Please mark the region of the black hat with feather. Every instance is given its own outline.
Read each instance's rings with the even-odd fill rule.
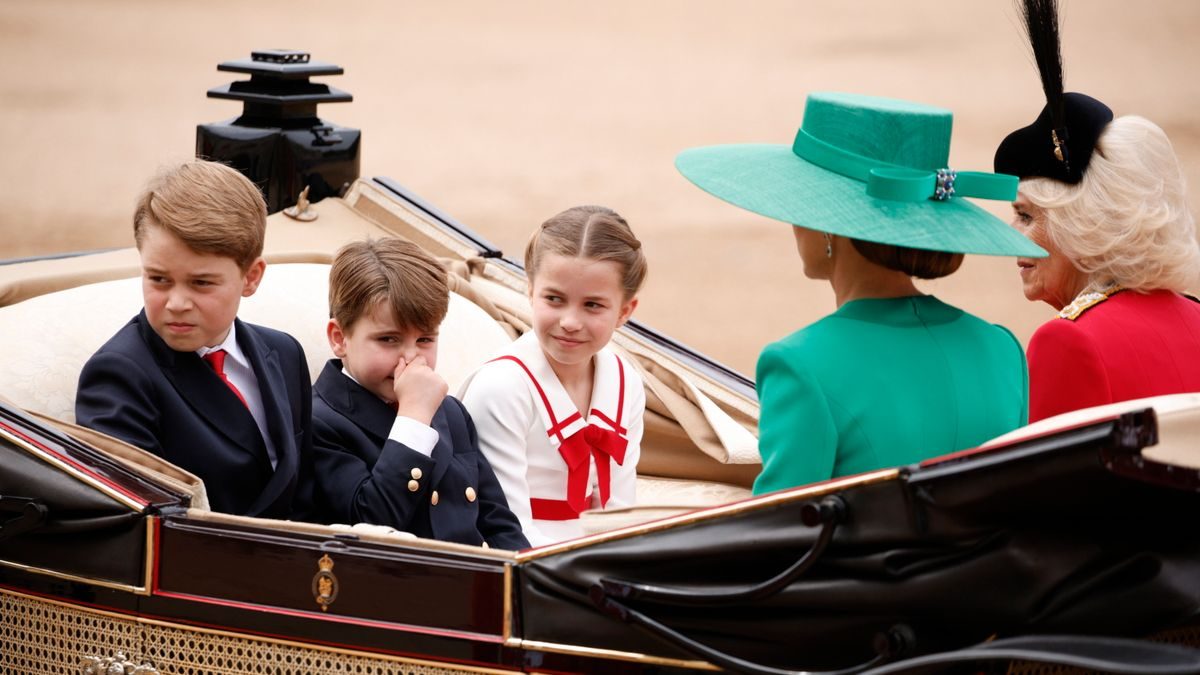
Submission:
[[[1072,184],[1080,183],[1085,173],[1100,135],[1113,117],[1111,109],[1098,100],[1080,93],[1064,93],[1062,64],[1059,37],[1057,0],[1023,0],[1021,8],[1032,51],[1040,74],[1047,105],[1033,123],[1008,135],[997,149],[994,160],[994,171],[1024,178],[1044,177]]]

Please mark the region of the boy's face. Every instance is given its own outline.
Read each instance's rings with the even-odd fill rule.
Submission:
[[[184,352],[194,351],[204,346],[216,346],[224,340],[237,314],[241,297],[248,297],[256,291],[265,269],[265,261],[260,257],[244,272],[231,257],[195,252],[177,237],[161,227],[151,224],[146,228],[140,251],[143,274],[143,295],[146,314],[152,328],[173,350]]]
[[[384,302],[377,302],[371,311],[363,314],[348,330],[344,330],[335,318],[328,321],[327,334],[333,353],[341,359],[344,367],[360,385],[389,402],[396,401],[394,373],[401,360],[406,364],[421,355],[430,369],[436,369],[438,332],[426,332],[414,327],[402,327],[398,325],[389,306]]]

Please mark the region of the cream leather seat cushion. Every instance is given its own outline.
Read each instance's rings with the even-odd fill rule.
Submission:
[[[7,361],[0,371],[0,392],[19,406],[73,423],[74,399],[79,373],[87,359],[142,308],[141,279],[133,278],[91,284],[36,297],[0,309],[0,344]],[[313,380],[331,354],[325,334],[327,320],[328,265],[320,264],[270,264],[257,294],[243,300],[238,316],[245,321],[281,330],[294,336],[304,348]],[[447,381],[452,392],[480,363],[511,341],[507,333],[477,305],[452,292],[449,312],[440,330],[437,370]]]
[[[986,448],[1081,426],[1128,412],[1151,408],[1155,409],[1159,443],[1143,449],[1142,456],[1152,460],[1200,470],[1200,445],[1197,441],[1200,436],[1200,393],[1180,393],[1126,401],[1072,411],[1041,420],[1003,435],[980,446]]]

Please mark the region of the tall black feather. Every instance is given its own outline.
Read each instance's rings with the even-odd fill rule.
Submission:
[[[1025,178],[1044,177],[1077,185],[1083,178],[1101,135],[1114,116],[1110,108],[1094,98],[1077,92],[1065,93],[1059,33],[1058,0],[1016,0],[1024,21],[1025,29],[1039,73],[1047,104],[1033,123],[1009,134],[997,149],[994,161],[995,171]]]
[[[1023,0],[1022,9],[1026,32],[1039,73],[1054,127],[1057,129],[1065,127],[1064,82],[1059,31],[1058,0]]]

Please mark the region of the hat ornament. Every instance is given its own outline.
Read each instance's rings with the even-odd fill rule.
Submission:
[[[1069,155],[1066,143],[1069,137],[1066,126],[1051,130],[1051,138],[1054,145],[1054,155],[1057,160],[1063,163],[1066,171],[1070,171]]]
[[[875,198],[906,202],[918,202],[926,200],[947,201],[956,196],[1006,201],[1016,200],[1019,180],[1016,176],[974,171],[956,171],[949,168],[926,170],[893,164],[854,153],[821,140],[802,129],[797,133],[793,146],[793,154],[828,171],[865,183],[867,195]]]
[[[1035,122],[1009,134],[997,149],[994,161],[994,170],[1018,175],[1022,178],[1043,177],[1076,185],[1082,181],[1101,136],[1113,116],[1112,110],[1100,101],[1080,93],[1064,91],[1064,77],[1059,30],[1058,0],[1016,0],[1033,59],[1037,67],[1046,103]]]

